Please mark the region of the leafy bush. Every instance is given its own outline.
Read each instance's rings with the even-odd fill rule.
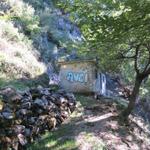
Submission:
[[[19,26],[21,30],[21,31],[25,32],[28,36],[28,34],[31,35],[35,33],[39,32],[40,28],[39,27],[39,20],[40,22],[38,15],[35,15],[35,11],[33,7],[30,5],[26,3],[25,3],[21,0],[17,0],[11,1],[13,0],[9,0],[6,2],[8,3],[4,2],[9,6],[4,16],[0,18],[2,18],[8,20],[12,20],[18,28]]]
[[[42,10],[44,10],[46,6],[47,7],[52,8],[53,6],[53,1],[56,1],[54,0],[23,0],[26,2],[33,6],[34,6],[34,7],[37,11]]]
[[[1,20],[0,25],[1,29],[0,27],[0,37],[7,39],[8,41],[17,42],[22,41],[24,37],[25,36],[21,33],[19,33],[18,28],[15,28],[12,22],[8,21]]]

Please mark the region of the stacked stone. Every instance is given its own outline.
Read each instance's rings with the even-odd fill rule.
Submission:
[[[49,88],[41,88],[43,87],[33,88],[24,92],[17,92],[15,89],[8,87],[1,90],[0,91],[0,149],[6,149],[11,148],[16,150],[21,149],[25,149],[27,145],[40,137],[40,135],[45,133],[45,131],[50,131],[54,128],[61,124],[64,120],[68,118],[70,114],[74,111],[76,104],[74,95],[70,93],[68,93],[63,90],[59,90],[55,91]]]

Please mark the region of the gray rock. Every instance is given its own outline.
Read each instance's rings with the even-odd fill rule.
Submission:
[[[19,134],[24,132],[25,130],[25,126],[21,125],[15,125],[14,129],[13,129],[15,133],[15,134]]]
[[[42,107],[43,108],[45,104],[44,103],[42,99],[37,99],[34,101],[34,105],[40,107]]]
[[[27,144],[27,141],[24,135],[20,134],[17,135],[19,136],[17,136],[20,144],[23,146]]]
[[[26,137],[30,137],[31,135],[31,130],[28,128],[26,128],[24,132],[24,134]]]
[[[54,90],[47,88],[40,87],[29,90],[29,92],[21,93],[22,98],[18,101],[13,102],[12,104],[12,97],[10,102],[9,100],[5,101],[4,99],[4,106],[1,111],[0,116],[1,124],[0,133],[0,137],[3,136],[7,136],[9,140],[10,141],[4,141],[4,142],[8,147],[12,147],[18,150],[18,146],[22,149],[30,142],[39,138],[41,134],[48,130],[50,131],[58,125],[62,123],[69,115],[75,108],[75,97],[71,94],[59,90],[58,93],[55,88]],[[13,93],[11,96],[13,97]]]
[[[31,109],[31,104],[32,106],[31,102],[26,102],[22,104],[21,107],[21,108],[30,109]]]
[[[7,112],[2,112],[2,116],[6,119],[10,120],[14,119],[14,117],[13,113]]]

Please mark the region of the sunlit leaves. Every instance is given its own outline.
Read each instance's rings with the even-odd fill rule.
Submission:
[[[149,43],[150,41],[150,1],[148,0],[136,1],[138,0],[121,0],[123,1],[117,0],[79,0],[66,0],[62,4],[64,9],[70,12],[70,15],[76,14],[77,18],[76,18],[78,26],[80,27],[85,38],[87,49],[89,48],[93,54],[93,48],[96,56],[100,57],[101,64],[103,64],[103,66],[107,66],[106,69],[110,64],[110,68],[114,70],[116,68],[112,68],[112,63],[118,63],[118,60],[114,61],[113,59],[116,59],[120,53],[127,57],[135,56],[135,48],[138,44]],[[138,55],[138,67],[141,72],[145,69],[144,68],[148,62],[148,49],[146,49],[141,46],[140,48],[140,52]],[[134,61],[134,59],[128,60],[124,60],[128,63]],[[118,66],[117,64],[113,66]],[[89,50],[88,53],[89,55]],[[134,71],[134,66],[133,69]]]

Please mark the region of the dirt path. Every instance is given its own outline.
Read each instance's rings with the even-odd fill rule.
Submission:
[[[103,149],[116,150],[150,150],[150,138],[147,134],[142,131],[140,127],[138,127],[135,123],[131,122],[128,126],[122,125],[118,121],[117,117],[116,117],[120,111],[118,109],[116,104],[114,103],[106,103],[98,101],[93,100],[91,97],[87,97],[86,102],[81,101],[83,100],[82,97],[80,101],[83,107],[79,106],[78,106],[75,117],[72,119],[75,136],[75,139],[80,150],[99,150]],[[91,104],[90,101],[94,101]]]
[[[29,150],[86,150],[150,150],[150,133],[148,136],[148,131],[144,130],[145,124],[142,125],[142,128],[140,127],[132,121],[130,123],[128,126],[122,125],[124,124],[118,122],[117,116],[123,108],[119,105],[115,103],[109,102],[96,101],[91,97],[77,96],[77,106],[76,110],[71,116],[64,124],[54,131],[49,133],[45,136],[44,136],[40,142],[34,144]]]

